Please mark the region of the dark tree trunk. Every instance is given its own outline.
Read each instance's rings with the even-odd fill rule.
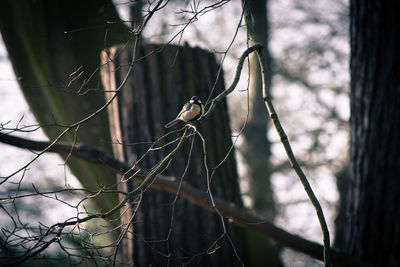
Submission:
[[[340,196],[339,201],[337,205],[337,211],[335,221],[334,220],[336,233],[334,240],[334,247],[340,247],[343,243],[344,233],[346,230],[347,220],[346,222],[347,207],[349,194],[348,193],[351,180],[350,168],[349,164],[345,164],[340,171],[336,173],[336,185]]]
[[[193,95],[199,96],[205,102],[213,86],[218,68],[213,54],[197,48],[181,47],[169,45],[160,50],[155,45],[141,45],[137,48],[136,57],[141,59],[136,62],[126,84],[121,90],[109,109],[109,118],[111,125],[111,134],[114,142],[120,141],[122,145],[114,144],[114,152],[117,157],[132,164],[148,150],[151,142],[169,132],[163,125],[174,118],[184,103]],[[221,221],[218,216],[205,211],[180,198],[174,203],[174,195],[149,189],[144,192],[140,205],[129,232],[122,242],[121,260],[137,266],[166,266],[170,264],[177,266],[187,263],[191,266],[234,266],[239,263],[226,237],[217,242],[217,246],[211,246],[223,232]],[[226,102],[222,102],[212,116],[201,122],[197,129],[203,134],[207,144],[207,164],[211,170],[224,160],[223,164],[216,169],[212,181],[212,194],[237,203],[241,203],[233,151],[224,159],[232,146]],[[193,154],[188,157],[193,136],[186,142],[185,146],[174,158],[165,173],[180,179],[190,158],[190,164],[188,170],[182,180],[206,191],[206,174],[204,166],[200,138],[195,136]],[[103,63],[108,62],[109,58],[113,59],[112,63],[106,64],[102,72],[103,82],[106,88],[115,89],[126,74],[133,52],[133,46],[123,47],[111,47],[107,56],[103,52]],[[147,155],[139,164],[147,169],[151,168],[173,149],[176,144],[154,151]],[[228,228],[229,235],[233,237],[235,245],[242,257],[243,234],[235,228]],[[131,208],[121,217],[125,226],[129,221],[136,206],[132,201]],[[162,145],[177,138],[182,132],[170,135],[156,145]],[[221,75],[212,95],[225,89]],[[136,185],[130,182],[125,182],[120,184],[124,191],[132,190]],[[206,253],[218,248],[213,254]],[[110,92],[105,96],[110,98]]]
[[[374,266],[399,266],[400,262],[400,115],[400,8],[399,1],[372,1],[351,0],[351,97],[351,157],[352,179],[349,190],[346,225],[341,246],[346,252],[359,257],[364,261]]]

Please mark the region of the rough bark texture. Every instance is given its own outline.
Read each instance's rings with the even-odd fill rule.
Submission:
[[[164,135],[168,131],[164,127],[165,123],[173,119],[180,110],[182,105],[193,95],[199,96],[204,102],[207,98],[215,80],[218,67],[214,55],[198,48],[167,46],[160,50],[155,45],[141,45],[137,48],[136,57],[140,59],[135,64],[126,84],[121,90],[109,109],[112,139],[123,144],[114,144],[114,153],[121,160],[132,163],[147,151],[152,141]],[[225,238],[218,242],[218,249],[212,254],[206,254],[207,250],[212,251],[217,247],[211,245],[223,232],[220,218],[195,206],[179,197],[175,203],[173,195],[148,189],[144,192],[138,212],[132,223],[129,233],[122,243],[121,260],[139,266],[166,266],[170,264],[178,266],[190,262],[190,266],[234,266],[238,264],[232,248]],[[238,186],[235,161],[232,153],[224,160],[232,145],[226,103],[222,102],[213,115],[199,125],[198,130],[203,134],[207,144],[207,162],[211,171],[222,159],[225,163],[217,168],[212,179],[212,188],[213,194],[240,204],[240,194]],[[133,54],[133,46],[124,47],[120,46],[109,49],[108,54],[103,53],[103,63],[108,62],[102,70],[103,82],[108,89],[115,89],[126,74]],[[203,161],[200,138],[196,137],[194,141],[194,147],[187,174],[182,178],[198,188],[206,191],[206,177]],[[184,149],[175,156],[165,173],[180,179],[187,163],[192,138],[186,142]],[[149,169],[162,159],[176,144],[152,152],[141,161],[140,165]],[[229,234],[238,242],[234,242],[243,258],[243,252],[239,245],[243,243],[243,235],[237,230],[230,229]],[[131,202],[131,208],[123,216],[122,220],[126,224],[131,218],[135,204]],[[125,182],[120,184],[124,191],[131,190],[136,186],[130,182]],[[214,95],[225,88],[221,76],[214,91]],[[174,133],[156,145],[162,145],[176,138],[180,134]],[[105,96],[110,98],[111,92]]]
[[[364,261],[374,266],[399,266],[400,258],[400,131],[400,19],[398,15],[400,11],[399,1],[384,1],[372,0],[368,1],[354,0],[351,3],[351,98],[351,147],[352,181],[350,186],[346,228],[341,246],[346,252],[359,257]]]
[[[97,68],[100,62],[99,55],[105,44],[110,45],[123,42],[127,37],[127,28],[121,23],[107,24],[107,21],[120,21],[111,0],[90,0],[86,1],[70,0],[53,1],[49,0],[40,0],[16,1],[8,0],[1,3],[0,14],[0,30],[20,86],[28,103],[38,122],[43,125],[56,124],[67,125],[76,122],[93,112],[104,104],[104,100],[98,74]],[[103,112],[93,119],[80,126],[79,130],[70,132],[63,140],[82,142],[110,151],[107,115]],[[101,185],[109,186],[115,183],[115,175],[111,172],[86,162],[70,158],[67,163],[79,180],[86,188],[96,190]],[[105,210],[109,209],[115,205],[118,196],[100,196],[95,199],[100,207]],[[42,128],[50,139],[54,139],[65,128],[54,126],[48,126]],[[104,37],[108,29],[107,39]]]
[[[351,181],[350,167],[347,163],[340,171],[336,173],[336,183],[338,191],[340,196],[339,201],[337,207],[336,217],[334,222],[335,224],[335,230],[334,247],[339,247],[343,244],[344,232],[346,231],[347,225],[346,217],[347,211],[347,205],[349,202],[348,198],[349,196],[348,192]]]

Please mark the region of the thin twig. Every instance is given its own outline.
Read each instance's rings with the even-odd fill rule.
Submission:
[[[127,73],[123,79],[122,79],[121,83],[115,91],[115,92],[106,103],[94,112],[80,120],[70,125],[53,140],[46,148],[41,151],[32,159],[25,165],[6,177],[2,177],[4,181],[0,181],[0,185],[7,181],[11,177],[23,170],[33,163],[38,158],[54,145],[60,141],[62,137],[68,133],[71,130],[85,123],[95,117],[106,109],[109,105],[116,97],[119,90],[124,87],[129,77],[133,71],[133,67],[135,62],[136,53],[136,49],[139,39],[140,35],[143,30],[143,27],[139,33],[138,33],[136,38],[134,38],[134,50],[133,55],[131,59]],[[145,22],[146,24],[153,15],[155,11],[161,4],[164,0],[160,0],[152,11],[149,15]]]

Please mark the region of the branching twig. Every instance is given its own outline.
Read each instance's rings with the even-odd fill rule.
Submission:
[[[115,93],[110,97],[106,103],[94,112],[80,120],[70,125],[63,131],[45,148],[41,151],[32,159],[25,165],[6,177],[2,177],[4,181],[0,181],[0,185],[7,181],[11,177],[23,170],[33,163],[38,158],[47,151],[54,145],[60,141],[62,137],[66,135],[69,131],[81,125],[95,117],[100,113],[103,112],[116,97],[118,92],[126,83],[130,75],[133,71],[133,67],[135,62],[136,53],[136,49],[139,39],[140,35],[143,30],[143,27],[137,34],[137,38],[134,38],[134,52],[129,65],[129,68],[125,76],[122,80],[121,83],[115,91]],[[146,24],[150,19],[154,13],[159,7],[162,4],[163,0],[159,0],[158,2],[147,18],[145,22]]]

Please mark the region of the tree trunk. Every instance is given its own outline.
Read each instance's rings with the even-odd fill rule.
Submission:
[[[349,197],[347,208],[346,228],[344,232],[342,248],[347,252],[374,266],[399,266],[400,259],[400,133],[400,19],[398,15],[400,11],[399,1],[383,1],[373,0],[369,1],[351,0],[351,7],[351,118],[351,156],[352,180],[350,184]]]
[[[171,131],[164,128],[164,124],[175,118],[184,103],[193,95],[199,96],[204,103],[213,87],[218,67],[213,54],[197,48],[181,47],[169,45],[162,48],[152,45],[139,45],[136,54],[137,61],[126,83],[118,93],[117,98],[108,109],[115,156],[121,160],[134,164],[136,160],[146,153],[153,141]],[[190,266],[235,266],[239,263],[226,237],[213,244],[223,232],[221,220],[218,216],[205,211],[180,198],[174,201],[175,196],[170,194],[147,189],[142,196],[138,211],[129,228],[129,232],[122,242],[121,261],[138,266],[166,266],[170,264],[174,266],[190,263]],[[211,187],[214,195],[236,203],[241,203],[233,151],[229,152],[232,146],[226,102],[221,102],[214,113],[197,127],[206,140],[208,167],[213,174]],[[207,180],[203,160],[200,137],[196,136],[186,142],[185,146],[175,157],[164,172],[168,174],[207,191]],[[110,90],[117,88],[126,74],[135,49],[131,45],[127,47],[119,46],[110,48],[107,53],[103,53],[102,58],[105,65],[102,71],[103,85]],[[150,152],[138,165],[150,169],[173,149],[175,143],[159,150]],[[228,235],[234,238],[234,243],[243,260],[243,235],[241,231],[228,227]],[[123,214],[122,221],[126,228],[131,219],[138,199],[134,200],[126,213]],[[156,147],[164,145],[180,136],[182,132],[171,134],[157,143]],[[225,88],[221,75],[213,92],[214,96]],[[132,190],[136,185],[129,181],[120,184],[123,191]],[[188,152],[194,138],[193,153]],[[189,160],[189,167],[184,177],[182,176]],[[107,93],[106,98],[110,97],[112,93]],[[214,169],[222,161],[222,165]]]

